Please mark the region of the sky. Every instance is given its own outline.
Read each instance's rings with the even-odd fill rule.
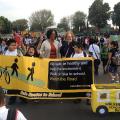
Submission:
[[[62,17],[69,16],[73,14],[77,11],[82,11],[86,14],[88,14],[88,9],[94,1],[95,0],[0,0],[0,16],[4,16],[8,18],[9,20],[13,21],[17,19],[21,19],[24,18],[29,20],[30,15],[34,12],[39,10],[46,9],[51,10],[54,15],[55,22],[58,23]],[[109,3],[111,8],[113,8],[116,3],[120,2],[120,0],[104,0],[104,2],[108,2]]]

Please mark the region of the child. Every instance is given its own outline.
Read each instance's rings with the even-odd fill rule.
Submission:
[[[17,45],[15,40],[13,39],[9,39],[11,40],[7,41],[7,49],[4,54],[4,55],[11,56],[23,56],[22,52],[18,49],[17,50]]]
[[[72,53],[71,58],[76,58],[87,57],[88,56],[86,52],[83,50],[83,46],[78,42],[75,42],[73,46],[74,50],[73,55]],[[86,102],[88,106],[89,104],[90,106],[90,100],[88,98]],[[76,103],[80,102],[81,100],[82,99],[74,101]]]
[[[83,51],[83,48],[81,44],[78,43],[80,42],[75,42],[73,46],[74,50],[73,55],[72,53],[71,58],[78,58],[83,57],[87,57],[87,55],[85,51]]]
[[[37,53],[36,49],[32,46],[31,45],[28,49],[28,50],[25,56],[34,57],[38,57],[39,55]]]
[[[118,43],[116,41],[112,41],[110,44],[110,48],[111,48],[108,54],[108,62],[106,67],[106,69],[108,65],[109,67],[109,74],[112,80],[111,82],[113,83],[116,82],[120,82],[117,80],[116,79],[118,75],[117,74],[117,66],[114,61],[114,58],[117,51],[118,53]]]
[[[4,55],[9,56],[23,56],[22,52],[17,48],[17,45],[15,40],[13,39],[9,39],[11,40],[7,41],[7,49],[4,54]],[[11,96],[13,97],[10,97],[8,105],[9,104],[10,105],[14,103],[15,103],[17,97],[15,96]],[[17,73],[16,75],[18,75]]]

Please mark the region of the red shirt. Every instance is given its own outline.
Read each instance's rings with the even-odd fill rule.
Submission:
[[[50,56],[50,58],[57,58],[56,49],[54,43],[50,43],[51,47]]]
[[[21,36],[17,34],[14,36],[16,42],[18,46],[21,45]]]

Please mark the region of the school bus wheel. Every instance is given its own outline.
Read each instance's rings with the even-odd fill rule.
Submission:
[[[105,106],[100,106],[96,109],[96,113],[101,116],[105,116],[108,112],[108,108]]]

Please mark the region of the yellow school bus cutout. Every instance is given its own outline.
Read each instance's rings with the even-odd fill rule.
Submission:
[[[7,96],[16,96],[23,97],[27,99],[76,99],[85,98],[85,99],[89,98],[88,93],[91,93],[91,86],[94,82],[94,75],[93,71],[94,71],[93,63],[93,59],[85,57],[86,58],[75,58],[45,59],[35,58],[31,57],[27,57],[21,56],[22,57],[10,56],[2,56],[1,54],[0,59],[0,85],[4,90]]]
[[[94,85],[93,83],[92,88],[91,104],[92,110],[100,115],[104,115],[108,113],[109,112],[120,112],[120,85],[116,84],[112,85],[112,84],[103,85],[99,84],[100,85]]]

